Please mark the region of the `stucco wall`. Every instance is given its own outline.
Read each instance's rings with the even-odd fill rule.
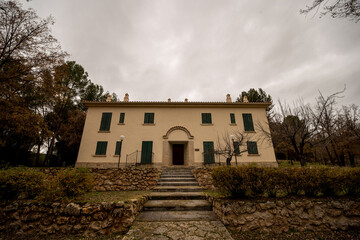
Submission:
[[[243,152],[239,162],[259,162],[272,163],[276,162],[274,152],[272,145],[269,141],[259,141],[265,139],[257,125],[261,124],[266,130],[268,128],[265,108],[253,107],[244,108],[237,105],[232,105],[227,107],[201,106],[192,106],[189,102],[189,106],[181,107],[172,107],[166,106],[158,107],[149,105],[140,107],[124,106],[120,105],[116,106],[108,105],[104,104],[98,107],[89,107],[76,166],[81,167],[96,167],[100,168],[117,167],[118,161],[118,156],[114,154],[116,142],[120,140],[120,134],[125,136],[122,146],[120,165],[123,166],[126,161],[126,155],[134,152],[137,150],[141,151],[142,141],[153,141],[153,149],[154,155],[153,162],[155,166],[171,165],[172,151],[171,144],[176,143],[186,144],[187,148],[185,151],[185,165],[203,165],[203,141],[213,141],[216,149],[218,139],[227,133],[230,135],[237,132],[244,132],[242,113],[251,113],[254,122],[255,132],[247,133],[247,139],[258,142],[259,155],[253,156]],[[112,112],[112,118],[109,132],[99,132],[100,124],[103,112]],[[99,157],[94,155],[95,153],[97,141],[107,141],[108,144],[106,156]],[[181,130],[172,131],[167,139],[162,138],[169,129],[176,126],[181,126],[186,128],[194,138],[191,138]],[[144,124],[144,112],[151,112],[155,113],[155,120],[154,124],[148,125]],[[212,125],[202,125],[201,113],[211,113],[212,119]],[[125,124],[118,124],[121,112],[125,112]],[[230,113],[235,113],[236,125],[230,124]],[[135,158],[129,158],[131,163]],[[225,162],[225,158],[220,161]],[[140,161],[140,155],[137,160]],[[215,161],[220,159],[216,158]]]

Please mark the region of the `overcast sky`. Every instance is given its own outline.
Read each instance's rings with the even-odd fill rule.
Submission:
[[[230,93],[234,99],[243,91],[252,88],[262,88],[276,100],[281,99],[290,103],[299,98],[303,98],[305,102],[313,102],[320,90],[325,96],[338,91],[346,85],[345,97],[340,100],[340,104],[360,104],[360,24],[344,19],[333,19],[329,16],[321,18],[312,15],[299,15],[299,11],[312,1],[290,0],[150,0],[34,0],[27,2],[21,0],[25,7],[33,7],[41,17],[52,15],[56,21],[52,31],[64,50],[70,54],[69,60],[74,60],[85,68],[93,82],[100,84],[107,90],[114,92],[122,99],[126,91],[130,96],[130,100],[155,100],[164,101],[170,98],[174,101],[182,101],[187,98],[191,101],[225,101],[226,94]]]

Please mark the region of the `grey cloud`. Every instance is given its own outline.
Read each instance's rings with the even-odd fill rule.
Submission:
[[[53,15],[57,20],[52,30],[64,49],[71,54],[71,58],[83,65],[93,81],[103,85],[105,89],[116,92],[121,98],[128,91],[132,100],[165,100],[170,97],[174,100],[182,100],[186,97],[194,101],[224,101],[226,93],[231,93],[234,100],[243,90],[262,87],[276,99],[285,99],[290,102],[301,97],[306,101],[313,102],[319,90],[328,95],[347,86],[346,97],[340,100],[342,104],[360,103],[360,95],[356,93],[360,88],[358,64],[360,60],[360,31],[359,24],[343,19],[322,18],[300,15],[298,10],[304,7],[305,2],[284,0],[272,1],[202,0],[192,1],[184,0],[124,1],[66,0],[60,1],[50,0],[44,1],[34,0],[23,4],[32,7],[42,16]]]

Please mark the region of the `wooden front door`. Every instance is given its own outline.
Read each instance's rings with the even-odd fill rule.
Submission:
[[[173,165],[184,165],[184,144],[173,144]]]

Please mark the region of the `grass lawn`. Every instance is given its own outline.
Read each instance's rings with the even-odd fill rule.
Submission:
[[[77,199],[78,201],[83,202],[95,203],[106,202],[111,202],[124,201],[124,202],[128,201],[132,199],[136,199],[148,194],[152,191],[108,191],[104,192],[90,192],[83,195]]]

